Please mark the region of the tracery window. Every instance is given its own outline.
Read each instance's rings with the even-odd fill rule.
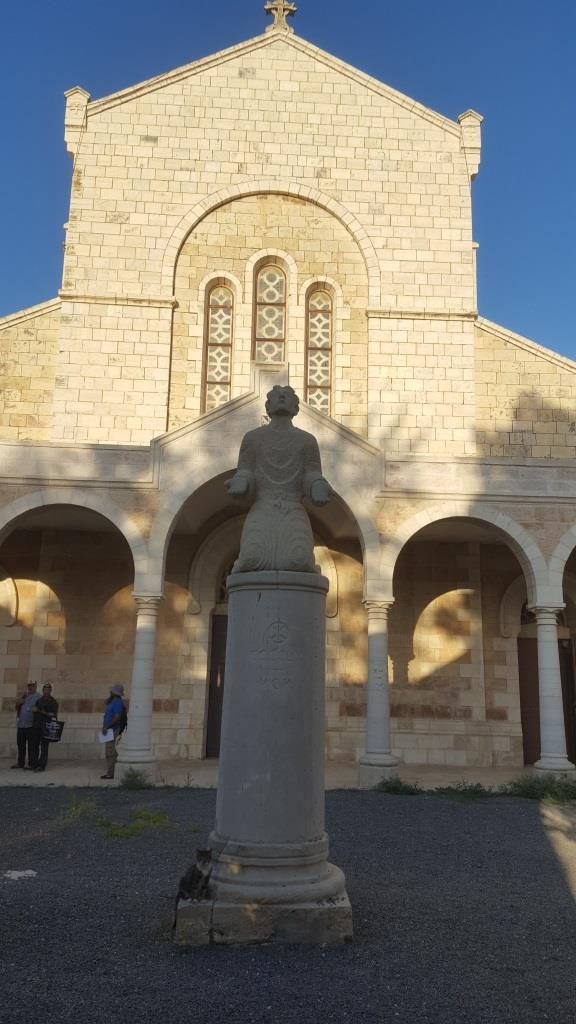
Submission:
[[[286,276],[279,266],[269,264],[260,268],[256,275],[254,331],[254,358],[257,362],[270,363],[283,363],[285,358],[286,322]]]
[[[332,337],[333,306],[331,293],[324,288],[318,287],[308,293],[306,315],[306,401],[313,407],[326,414],[330,414]]]
[[[215,284],[210,287],[207,293],[205,331],[204,375],[203,384],[203,411],[208,412],[219,407],[231,398],[231,374],[234,298],[232,290],[225,285]]]

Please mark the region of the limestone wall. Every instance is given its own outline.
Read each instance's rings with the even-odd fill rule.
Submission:
[[[576,458],[576,364],[552,352],[494,325],[481,321],[476,330],[476,414],[478,454],[488,456],[507,456],[561,459]]]
[[[0,435],[1,439],[24,440],[43,440],[51,437],[53,423],[55,378],[58,354],[58,336],[61,314],[59,301],[54,300],[28,310],[0,319]]]

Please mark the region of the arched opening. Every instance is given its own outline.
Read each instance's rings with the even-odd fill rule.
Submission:
[[[499,609],[504,592],[524,572],[511,537],[494,524],[474,518],[455,516],[431,522],[410,537],[398,556],[394,572],[394,601],[389,618],[389,637],[392,731],[392,745],[401,760],[415,764],[444,764],[458,767],[520,765],[524,764],[519,672],[516,637],[502,637]]]
[[[8,755],[15,743],[14,706],[29,680],[52,684],[66,728],[57,756],[86,759],[101,754],[97,738],[103,703],[112,682],[122,682],[128,690],[131,677],[135,619],[133,595],[134,561],[128,540],[106,516],[85,507],[64,504],[39,507],[23,513],[5,526],[0,547],[0,560],[4,575],[0,594],[3,604],[0,616],[0,686],[2,717],[1,751]]]
[[[173,608],[174,644],[171,660],[173,674],[170,696],[174,709],[174,721],[163,719],[162,730],[168,741],[175,735],[174,755],[194,758],[218,756],[224,686],[227,619],[226,578],[238,554],[242,527],[248,505],[230,500],[224,487],[227,472],[202,485],[183,505],[175,521],[168,548],[166,563],[165,603]],[[316,542],[315,551],[317,563],[332,585],[327,603],[327,654],[326,659],[327,751],[329,758],[353,760],[362,746],[364,733],[366,662],[366,626],[362,603],[363,589],[362,552],[356,522],[344,504],[336,499],[322,510],[309,510]],[[174,596],[178,596],[179,612],[174,607]]]

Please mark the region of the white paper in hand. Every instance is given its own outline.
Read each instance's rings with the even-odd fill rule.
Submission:
[[[106,733],[99,732],[99,743],[105,743],[114,740],[114,733],[113,729],[108,729]]]

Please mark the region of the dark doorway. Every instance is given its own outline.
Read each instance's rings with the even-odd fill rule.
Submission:
[[[540,730],[537,651],[537,639],[530,637],[518,637],[518,662],[520,693],[521,717],[523,744],[524,764],[529,765],[534,764],[540,756]]]
[[[518,660],[520,691],[521,717],[523,740],[524,764],[529,765],[534,764],[540,756],[540,728],[538,682],[537,640],[531,637],[518,637]],[[574,763],[576,755],[576,725],[575,702],[574,663],[572,640],[559,640],[559,651],[562,686],[567,752],[568,759]]]
[[[559,640],[560,668],[561,672],[567,752],[568,759],[574,764],[576,757],[576,731],[575,708],[574,657],[572,641],[568,639]]]
[[[224,687],[226,644],[228,618],[227,614],[213,613],[211,623],[210,661],[208,687],[208,704],[206,750],[206,757],[219,757]]]

